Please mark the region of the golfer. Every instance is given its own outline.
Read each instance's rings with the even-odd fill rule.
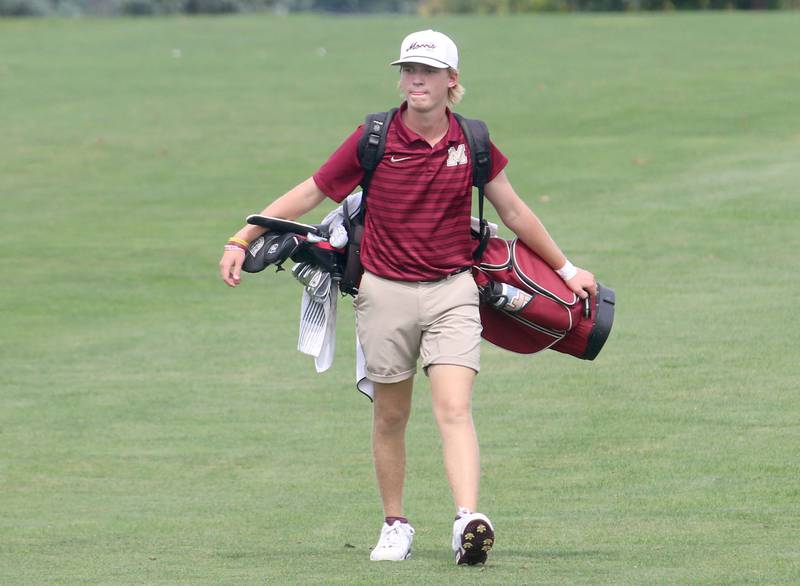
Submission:
[[[457,564],[484,564],[494,542],[494,527],[486,515],[478,511],[479,475],[479,448],[471,411],[472,388],[479,369],[480,318],[478,289],[469,270],[476,241],[471,238],[472,164],[467,140],[448,106],[457,104],[465,91],[459,81],[458,49],[452,40],[440,32],[428,30],[409,34],[402,42],[399,59],[391,64],[399,66],[399,88],[404,99],[388,128],[385,153],[370,182],[361,257],[365,270],[355,303],[357,330],[365,355],[367,376],[374,384],[372,448],[378,487],[383,506],[384,520],[378,542],[370,556],[372,560],[406,560],[410,555],[414,530],[405,515],[403,500],[405,469],[405,432],[411,409],[412,389],[418,361],[430,381],[433,410],[442,439],[444,464],[455,505],[452,546]],[[491,171],[484,192],[504,224],[560,274],[569,288],[582,298],[597,294],[594,276],[570,263],[539,220],[515,192],[503,170],[508,159],[491,144]],[[357,143],[363,131],[359,126],[316,173],[267,206],[261,214],[293,220],[313,209],[327,197],[339,203],[359,184],[364,174],[357,153]],[[228,241],[220,265],[222,279],[231,287],[238,285],[247,244],[265,232],[263,228],[247,224]]]

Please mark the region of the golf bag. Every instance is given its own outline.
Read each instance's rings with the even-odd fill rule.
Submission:
[[[489,239],[481,261],[473,266],[473,275],[481,293],[480,312],[484,338],[497,346],[519,353],[531,354],[548,348],[586,360],[592,360],[598,355],[609,335],[614,318],[615,294],[613,290],[598,284],[598,293],[596,297],[583,300],[570,290],[558,274],[542,259],[521,242],[493,237]]]

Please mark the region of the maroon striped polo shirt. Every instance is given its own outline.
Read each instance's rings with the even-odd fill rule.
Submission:
[[[425,281],[438,279],[472,263],[472,251],[476,243],[470,236],[470,222],[472,195],[472,174],[471,155],[460,125],[448,109],[449,129],[444,138],[433,148],[419,135],[404,125],[400,114],[408,106],[404,103],[390,125],[387,135],[385,154],[374,172],[369,188],[365,228],[361,249],[362,264],[369,271],[381,277],[403,281]],[[340,202],[362,181],[364,172],[358,161],[357,146],[363,128],[363,124],[340,146],[313,176],[316,185],[333,201]],[[490,181],[506,166],[507,159],[492,143]]]

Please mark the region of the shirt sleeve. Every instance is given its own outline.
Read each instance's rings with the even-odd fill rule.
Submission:
[[[345,140],[313,176],[313,180],[322,192],[331,199],[338,203],[344,200],[362,180],[364,173],[359,161],[357,151],[358,143],[363,131],[363,125],[361,125]]]
[[[490,141],[490,152],[491,168],[488,181],[492,181],[505,167],[508,162],[508,158]]]

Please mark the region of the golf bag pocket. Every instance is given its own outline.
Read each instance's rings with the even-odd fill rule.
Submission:
[[[497,310],[490,306],[482,303],[479,308],[482,325],[482,337],[493,344],[516,353],[529,354],[538,352],[553,347],[564,339],[567,332],[553,330],[542,326],[519,315]]]
[[[516,240],[510,242],[499,238],[491,238],[480,263],[474,270],[475,280],[482,292],[483,301],[495,309],[511,314],[522,320],[536,324],[540,327],[558,332],[565,332],[572,328],[573,322],[570,307],[578,301],[578,297],[571,291],[546,263],[523,244]]]
[[[612,289],[600,286],[598,296],[587,300],[580,299],[547,263],[521,242],[491,238],[480,264],[473,266],[473,275],[481,293],[480,311],[484,338],[494,344],[515,352],[531,354],[549,348],[587,360],[595,359],[609,335],[614,315],[615,295]]]
[[[483,302],[495,309],[516,317],[517,321],[532,323],[555,332],[563,332],[571,329],[572,325],[571,313],[565,305],[541,294],[529,288],[516,286],[513,284],[490,280],[480,287]]]

